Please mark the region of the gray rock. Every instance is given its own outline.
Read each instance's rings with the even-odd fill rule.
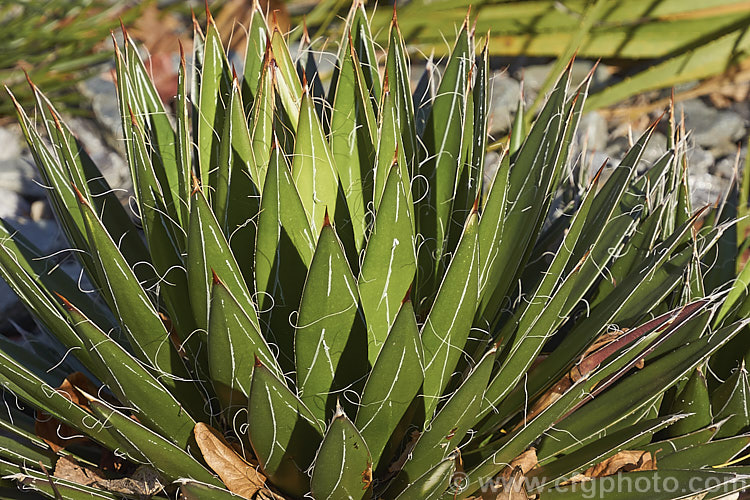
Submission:
[[[29,218],[21,217],[6,221],[35,246],[41,251],[42,255],[48,255],[52,253],[60,251],[68,246],[65,238],[56,221],[48,219],[42,219],[38,221],[33,221]]]
[[[501,158],[499,154],[493,151],[491,151],[486,154],[485,159],[485,166],[483,174],[483,186],[486,192],[488,191],[499,166]]]
[[[691,174],[688,181],[691,193],[691,203],[694,208],[699,208],[709,204],[713,204],[725,193],[729,185],[729,180],[706,173],[700,173],[698,174]]]
[[[8,320],[11,320],[17,317],[24,312],[24,308],[20,303],[18,296],[12,290],[1,278],[0,280],[0,328],[4,331],[10,331],[12,326]]]
[[[745,120],[738,114],[732,111],[724,110],[719,112],[717,119],[711,132],[707,136],[707,141],[709,141],[710,150],[717,156],[728,155],[736,153],[738,141],[744,139],[747,134],[745,128]]]
[[[45,196],[45,190],[40,184],[36,169],[30,159],[22,157],[0,161],[0,189],[11,191],[30,198],[41,198]]]
[[[122,125],[117,98],[117,93],[115,84],[111,81],[98,76],[87,80],[81,85],[82,92],[91,99],[92,108],[97,121],[101,123],[109,134],[118,139],[122,139]]]
[[[714,157],[707,151],[701,148],[696,147],[688,148],[687,155],[687,159],[688,171],[691,176],[694,175],[698,176],[705,174],[709,174],[714,164]]]
[[[600,113],[594,112],[590,112],[582,115],[576,134],[576,142],[579,149],[583,149],[585,143],[586,151],[604,151],[607,145],[608,135],[608,129],[606,120]]]
[[[490,83],[490,115],[489,119],[490,123],[489,129],[491,134],[496,135],[509,131],[511,127],[513,118],[517,109],[520,95],[520,83],[514,79],[509,77],[506,71],[496,72],[492,77]]]
[[[24,198],[15,192],[0,188],[0,218],[7,220],[29,215],[30,210],[30,205]]]
[[[614,134],[614,136],[610,135],[610,139],[604,151],[607,155],[613,158],[619,158],[624,156],[626,152],[630,149],[629,141],[627,137],[623,135]]]
[[[533,101],[548,75],[552,69],[554,62],[548,64],[527,66],[516,71],[513,76],[519,80],[523,79],[524,85],[524,97],[527,103]],[[571,76],[571,88],[577,87],[587,76],[594,66],[594,62],[581,59],[574,61]],[[593,75],[592,85],[597,86],[609,78],[609,72],[605,65],[599,64]]]
[[[736,142],[745,137],[745,125],[744,120],[739,114],[729,110],[718,110],[709,106],[699,99],[693,99],[677,104],[677,114],[684,112],[686,128],[691,134],[695,144],[711,151],[717,156],[723,156],[736,151]]]
[[[652,135],[643,152],[641,160],[645,167],[649,167],[667,152],[667,137],[660,132],[656,131]]]
[[[712,169],[710,169],[710,173],[721,178],[730,180],[734,177],[735,171],[735,166],[737,163],[736,155],[732,155],[723,158],[715,163]],[[742,149],[740,156],[740,162],[738,166],[741,168],[743,164],[743,159],[746,158],[747,150],[746,147]]]
[[[22,138],[15,128],[5,127],[0,127],[0,161],[3,161],[15,159],[19,157],[21,153]]]
[[[90,121],[77,118],[73,118],[69,120],[69,125],[86,151],[100,170],[112,188],[129,187],[130,177],[127,165],[122,155],[116,152],[104,141],[95,124]]]
[[[38,221],[44,219],[53,219],[53,213],[49,204],[48,200],[36,200],[30,204],[29,215],[33,221]]]

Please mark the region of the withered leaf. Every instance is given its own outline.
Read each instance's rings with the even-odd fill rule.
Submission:
[[[164,485],[158,473],[152,468],[145,466],[139,466],[131,476],[119,479],[105,479],[100,470],[80,464],[68,456],[64,456],[57,460],[54,472],[55,477],[83,485],[117,493],[136,496],[144,498],[149,498],[162,490]]]
[[[650,452],[634,450],[625,450],[619,452],[613,456],[589,468],[584,474],[593,478],[617,474],[619,472],[643,471],[656,470],[656,459]]]
[[[471,497],[466,500],[528,500],[529,498],[525,488],[525,477],[520,465],[513,468],[505,468],[511,471],[506,475],[504,474],[494,483],[499,486],[502,485],[502,489],[499,492],[493,488],[487,489],[487,491],[483,492],[481,497]]]
[[[567,484],[581,482],[600,477],[614,475],[620,472],[629,472],[657,470],[655,457],[651,452],[635,450],[623,450],[599,463],[589,468],[581,474],[577,474],[563,484]]]
[[[217,473],[225,485],[230,491],[247,499],[252,500],[256,494],[265,489],[266,477],[258,471],[256,467],[246,462],[234,449],[219,432],[208,425],[198,422],[194,429],[194,436],[205,461],[212,470]]]
[[[38,411],[36,415],[35,428],[36,435],[42,439],[51,447],[53,451],[58,452],[70,444],[86,442],[87,438],[81,436],[80,432],[63,423],[46,413]],[[97,388],[83,373],[75,372],[68,376],[56,390],[60,394],[64,396],[74,404],[89,412],[88,401],[83,395],[81,391],[91,394],[97,394]]]
[[[510,477],[513,472],[518,468],[520,468],[522,474],[525,475],[537,465],[538,461],[535,447],[531,447],[513,460],[511,462],[508,467],[505,468],[503,475],[506,479]]]

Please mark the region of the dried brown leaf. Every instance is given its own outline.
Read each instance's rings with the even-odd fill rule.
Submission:
[[[200,421],[194,428],[194,436],[205,461],[213,471],[217,473],[223,482],[230,491],[247,499],[252,500],[254,496],[265,488],[265,476],[258,471],[256,467],[246,462],[234,449],[218,431]]]
[[[634,450],[625,450],[619,452],[613,456],[587,469],[583,474],[589,477],[595,478],[617,474],[619,472],[645,471],[656,470],[656,459],[650,452]]]
[[[87,438],[81,436],[80,432],[63,423],[46,413],[38,411],[36,415],[35,428],[36,435],[42,439],[56,452],[60,451],[70,444],[86,442]],[[81,391],[91,394],[97,394],[97,387],[84,375],[78,371],[68,375],[56,391],[76,405],[90,412],[87,399],[82,395]]]
[[[162,490],[164,485],[158,473],[152,468],[145,466],[139,466],[131,476],[119,479],[106,479],[98,469],[82,465],[69,456],[64,456],[57,460],[54,472],[55,477],[77,483],[82,485],[100,489],[111,492],[149,498]]]
[[[409,437],[409,441],[401,454],[398,459],[389,466],[388,472],[392,474],[398,473],[403,467],[414,448],[421,434],[420,432],[416,431],[412,431]]]

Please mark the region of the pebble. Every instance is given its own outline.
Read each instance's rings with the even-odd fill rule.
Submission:
[[[0,160],[0,189],[14,192],[26,197],[33,198],[40,198],[45,196],[45,189],[41,186],[36,168],[33,164],[31,159],[26,157],[21,156],[4,160]]]
[[[523,80],[524,84],[524,95],[525,101],[528,105],[535,99],[537,94],[553,67],[554,63],[526,66],[515,71],[513,75],[518,81]],[[571,89],[575,89],[587,76],[591,71],[594,66],[593,61],[578,60],[574,61],[571,73]],[[599,64],[594,73],[591,85],[596,87],[602,84],[609,78],[609,71],[603,64]]]
[[[7,127],[0,127],[0,146],[0,161],[12,160],[20,156],[21,152],[21,134],[14,129]]]
[[[714,166],[714,157],[707,151],[701,148],[695,147],[691,148],[688,148],[686,157],[688,168],[688,172],[691,176],[695,175],[695,176],[707,174],[710,174],[709,170]]]
[[[124,150],[120,153],[113,150],[105,140],[101,133],[93,122],[77,118],[72,118],[68,120],[68,124],[71,128],[82,145],[111,187],[121,187],[127,189],[131,188],[130,177],[130,173],[124,158]]]
[[[113,81],[100,77],[93,77],[83,82],[80,87],[83,93],[91,99],[91,103],[94,114],[97,121],[106,128],[107,132],[116,138],[122,139],[122,125],[119,110],[116,87]]]
[[[512,121],[517,109],[520,95],[520,83],[516,80],[508,76],[507,72],[496,72],[493,76],[490,83],[490,107],[489,126],[490,134],[494,136],[499,136],[507,132],[511,129]]]
[[[608,136],[606,119],[599,113],[594,111],[584,114],[581,118],[576,135],[576,140],[580,150],[585,145],[587,151],[604,151],[607,146]]]
[[[47,200],[37,200],[31,203],[29,212],[30,218],[34,221],[39,221],[43,219],[53,219],[53,213],[51,208]]]
[[[17,192],[1,188],[0,189],[0,218],[7,220],[14,219],[19,217],[28,216],[30,212],[30,204],[20,195]]]
[[[709,106],[700,99],[693,99],[676,104],[678,116],[684,111],[686,129],[689,131],[695,144],[709,150],[717,157],[731,154],[736,151],[736,142],[745,138],[745,121],[739,114],[729,110],[718,110]]]

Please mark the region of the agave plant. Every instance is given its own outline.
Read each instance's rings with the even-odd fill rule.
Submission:
[[[294,62],[282,33],[254,9],[243,76],[230,69],[211,16],[205,34],[196,27],[190,73],[183,57],[174,115],[161,103],[131,37],[115,49],[119,100],[135,197],[124,207],[48,100],[32,83],[36,103],[33,119],[18,105],[18,116],[81,275],[70,277],[5,222],[0,228],[0,273],[24,301],[46,335],[30,341],[33,352],[0,338],[0,380],[9,394],[0,453],[1,476],[52,498],[110,498],[181,494],[187,498],[466,498],[507,478],[528,483],[495,494],[577,499],[588,490],[563,484],[583,472],[594,478],[577,486],[604,481],[588,469],[629,451],[668,463],[629,474],[652,481],[651,498],[678,498],[687,491],[711,498],[749,485],[746,467],[704,468],[729,462],[749,444],[745,365],[718,387],[705,381],[706,364],[717,351],[734,363],[745,353],[739,332],[746,331],[747,280],[735,279],[736,239],[730,202],[691,213],[680,130],[671,123],[669,151],[643,172],[640,157],[656,124],[642,135],[617,167],[589,176],[570,151],[590,80],[569,90],[569,70],[561,77],[527,134],[521,122],[489,185],[484,182],[488,97],[488,52],[465,21],[441,73],[429,66],[412,95],[405,47],[394,15],[386,53],[379,60],[362,3],[354,2],[328,94],[319,80],[312,46],[306,41]],[[659,491],[659,476],[680,485],[679,493]]]

